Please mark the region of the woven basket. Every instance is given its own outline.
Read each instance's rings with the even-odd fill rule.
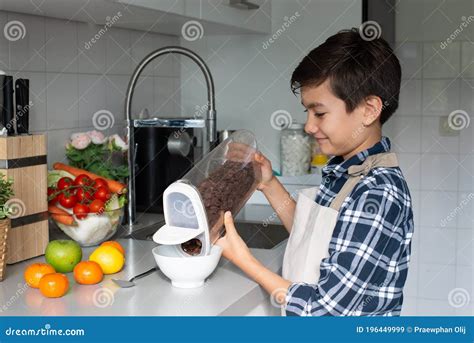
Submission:
[[[10,219],[2,219],[4,220],[0,220],[0,281],[3,281],[5,273],[7,255],[6,257],[7,243],[7,239],[8,233],[10,226]]]

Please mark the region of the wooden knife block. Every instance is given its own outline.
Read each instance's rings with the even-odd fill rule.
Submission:
[[[16,206],[16,212],[11,215],[11,228],[8,235],[7,246],[7,263],[12,264],[44,254],[46,246],[49,242],[47,190],[47,182],[46,135],[27,135],[4,137],[0,137],[0,172],[5,176],[13,179],[14,196],[10,202]]]

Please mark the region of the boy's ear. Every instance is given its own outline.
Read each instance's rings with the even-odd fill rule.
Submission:
[[[369,126],[375,122],[376,121],[377,121],[380,116],[382,111],[383,103],[381,98],[377,96],[369,96],[365,98],[365,109],[363,121],[364,126]]]

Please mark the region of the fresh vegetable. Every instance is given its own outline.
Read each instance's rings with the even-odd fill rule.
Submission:
[[[93,182],[94,182],[89,176],[84,174],[79,174],[74,180],[74,185],[77,186],[92,186]]]
[[[57,189],[56,189],[52,187],[48,187],[47,191],[48,199],[48,204],[52,205],[56,205],[58,201],[58,196],[57,191],[58,193]]]
[[[76,218],[81,220],[86,218],[88,213],[90,212],[90,210],[88,206],[84,204],[78,203],[73,208],[73,212],[75,216],[76,214]]]
[[[105,209],[105,205],[104,202],[98,199],[96,199],[92,201],[92,202],[89,206],[90,210],[91,211],[89,212],[102,214],[103,213]]]
[[[63,177],[58,181],[57,185],[57,189],[60,190],[64,190],[69,188],[73,185],[74,181],[71,178],[67,177]]]
[[[102,178],[98,178],[94,180],[94,182],[93,186],[97,188],[102,187],[106,187],[108,190],[108,186],[106,181]]]
[[[75,224],[74,218],[66,211],[58,207],[53,205],[49,205],[48,207],[48,211],[51,215],[54,220],[62,224],[71,226]]]
[[[82,169],[77,168],[58,162],[53,165],[54,170],[63,170],[77,177],[82,174],[84,174],[91,178],[91,179],[96,180],[97,178],[101,178],[99,175],[92,173]],[[110,192],[115,193],[124,194],[127,190],[126,185],[120,182],[109,179],[103,178],[105,180],[110,191]]]
[[[68,177],[72,179],[74,179],[74,175],[62,170],[50,170],[49,172],[48,170],[47,186],[49,187],[56,188],[59,180],[60,179],[64,177]]]
[[[72,208],[76,205],[77,201],[77,198],[73,193],[69,192],[63,192],[58,195],[59,204],[65,208],[71,209]]]
[[[98,187],[95,193],[94,194],[94,198],[103,201],[104,203],[106,202],[111,198],[111,194],[110,193],[106,187]]]
[[[76,190],[75,195],[78,201],[82,203],[88,203],[94,199],[93,191],[92,190],[90,191],[85,188],[79,188],[77,189]]]

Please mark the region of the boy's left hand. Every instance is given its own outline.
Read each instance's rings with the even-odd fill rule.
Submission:
[[[233,219],[230,211],[226,211],[224,218],[224,224],[226,229],[226,233],[224,237],[221,238],[215,243],[223,249],[223,256],[238,266],[241,266],[247,260],[252,256],[250,251],[246,244],[242,239],[238,233],[235,227]]]

